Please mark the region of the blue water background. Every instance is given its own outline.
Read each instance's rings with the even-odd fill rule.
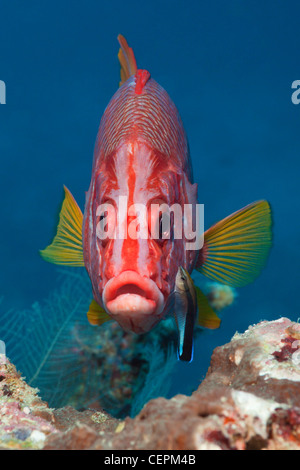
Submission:
[[[179,363],[171,392],[190,392],[205,374],[213,348],[229,341],[233,334],[263,319],[273,320],[285,315],[296,321],[299,316],[299,213],[300,106],[291,103],[292,81],[300,79],[299,60],[300,41],[299,24],[300,5],[298,1],[239,1],[152,0],[148,2],[132,1],[80,1],[0,0],[0,79],[5,81],[7,89],[7,104],[0,106],[0,174],[1,212],[0,257],[1,262],[0,293],[4,298],[1,308],[24,308],[45,297],[56,287],[57,268],[44,262],[38,255],[38,249],[46,247],[54,233],[57,211],[62,199],[62,186],[66,183],[82,208],[90,180],[94,142],[102,113],[118,85],[119,75],[117,34],[122,33],[134,49],[139,67],[148,69],[152,75],[168,92],[178,107],[189,138],[195,180],[199,185],[199,201],[205,204],[205,228],[256,199],[266,198],[272,205],[274,216],[274,245],[267,267],[254,283],[239,290],[238,302],[224,313],[222,328],[218,331],[205,333],[197,340],[194,363],[188,365]]]

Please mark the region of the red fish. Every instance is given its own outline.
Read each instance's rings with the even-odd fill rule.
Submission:
[[[190,274],[195,268],[209,278],[236,287],[248,284],[255,279],[265,264],[271,244],[271,213],[269,203],[263,200],[251,204],[218,223],[204,233],[204,246],[200,249],[186,249],[191,237],[184,230],[181,237],[174,237],[174,218],[168,213],[170,220],[169,233],[162,233],[164,208],[175,204],[182,209],[184,228],[188,222],[184,210],[186,204],[195,209],[197,202],[197,185],[193,182],[191,162],[186,134],[177,109],[167,93],[150,75],[149,71],[137,69],[135,57],[125,38],[119,35],[121,72],[120,87],[111,99],[102,117],[95,146],[91,182],[86,197],[84,216],[70,193],[65,187],[65,198],[61,211],[57,233],[51,245],[41,252],[43,258],[50,262],[72,266],[85,266],[91,279],[94,299],[88,313],[89,322],[99,325],[108,319],[115,319],[123,329],[141,333],[149,331],[174,308],[173,297],[176,276],[180,266]],[[198,308],[198,324],[213,328],[218,327],[220,322],[202,295]],[[134,225],[137,233],[141,228],[148,230],[148,237],[133,237],[129,232]],[[157,227],[158,237],[152,237],[152,227]],[[192,333],[189,328],[189,340],[192,345]],[[145,215],[136,208],[146,208]],[[175,312],[177,317],[187,313]]]

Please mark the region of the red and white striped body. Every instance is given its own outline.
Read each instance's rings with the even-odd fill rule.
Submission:
[[[83,244],[85,265],[92,282],[94,298],[124,329],[140,333],[148,331],[167,313],[169,296],[173,292],[176,274],[180,265],[189,271],[193,269],[198,252],[185,250],[186,238],[164,240],[133,238],[127,233],[130,223],[136,218],[136,214],[128,210],[134,204],[141,204],[149,208],[152,203],[180,204],[183,210],[185,204],[197,204],[197,186],[192,183],[192,173],[186,136],[178,111],[166,92],[145,70],[138,70],[135,75],[129,78],[118,90],[112,98],[105,111],[101,121],[95,147],[91,183],[86,198],[83,226]],[[110,203],[115,209],[111,215],[108,211],[107,217],[109,229],[115,234],[115,238],[102,240],[97,237],[97,225],[99,221],[98,207],[105,203]],[[127,211],[118,214],[120,198],[127,203]],[[125,237],[117,237],[118,233],[125,233]]]

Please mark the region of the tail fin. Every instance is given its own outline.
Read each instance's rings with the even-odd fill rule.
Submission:
[[[129,47],[127,42],[125,38],[119,33],[118,39],[120,46],[121,46],[119,50],[118,57],[121,67],[120,76],[121,74],[121,80],[119,84],[120,86],[131,76],[135,74],[137,70],[137,66],[135,57],[132,48]]]

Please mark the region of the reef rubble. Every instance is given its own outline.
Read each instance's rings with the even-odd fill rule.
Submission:
[[[130,450],[300,450],[300,325],[284,317],[274,321],[263,321],[249,328],[242,334],[236,333],[230,342],[214,350],[206,377],[191,396],[177,395],[171,399],[159,398],[149,401],[135,418],[115,419],[103,411],[88,410],[80,412],[71,407],[52,409],[38,397],[38,391],[29,387],[6,357],[0,356],[0,449],[83,449]]]

